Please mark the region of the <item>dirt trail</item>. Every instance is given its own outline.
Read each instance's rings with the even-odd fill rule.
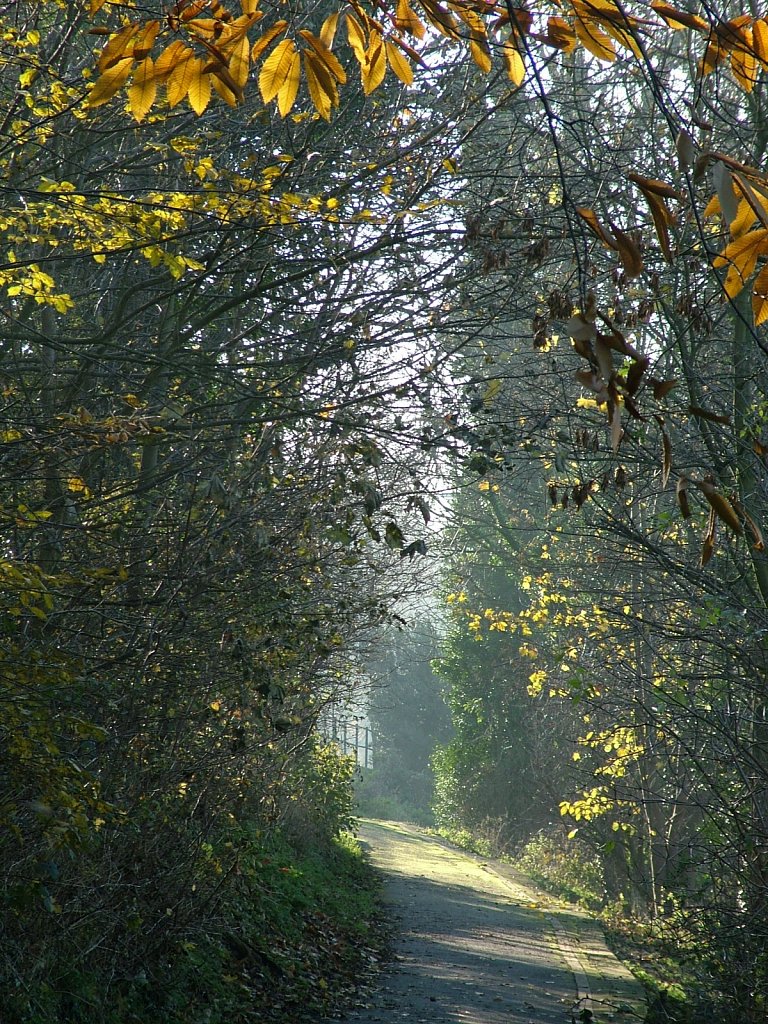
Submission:
[[[634,979],[605,947],[600,930],[588,917],[545,896],[511,868],[468,855],[405,825],[367,821],[359,832],[375,866],[386,875],[386,895],[399,925],[395,965],[384,974],[381,987],[372,995],[368,1006],[349,1012],[347,1019],[364,1024],[569,1024],[584,1009],[593,1010],[596,1024],[611,1020],[635,1024],[642,1019],[642,992]]]

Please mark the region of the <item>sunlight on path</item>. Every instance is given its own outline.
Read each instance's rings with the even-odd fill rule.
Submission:
[[[361,1024],[428,1024],[568,1024],[584,1005],[590,982],[578,954],[578,932],[565,924],[551,906],[543,907],[541,895],[510,869],[502,876],[484,862],[399,823],[364,822],[359,835],[375,866],[386,875],[386,895],[400,926],[395,967],[384,975],[382,988],[373,995],[369,1006],[352,1011],[347,1018]],[[622,1014],[614,1019],[635,1021],[639,1018]]]

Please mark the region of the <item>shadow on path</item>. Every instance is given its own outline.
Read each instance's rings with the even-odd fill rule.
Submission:
[[[561,954],[548,918],[538,905],[536,892],[485,871],[482,863],[425,836],[395,825],[367,822],[360,830],[373,864],[385,875],[387,899],[399,924],[395,964],[383,975],[381,988],[372,996],[372,1005],[348,1013],[347,1020],[393,1024],[568,1024],[578,996],[574,975]]]

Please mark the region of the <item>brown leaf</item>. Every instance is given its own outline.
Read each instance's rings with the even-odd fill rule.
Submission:
[[[665,488],[668,482],[672,466],[672,448],[670,438],[664,427],[661,427],[662,437],[663,455],[662,478],[662,487]]]
[[[717,160],[714,164],[712,172],[713,183],[715,187],[723,216],[729,226],[735,221],[738,214],[739,202],[733,187],[733,181],[731,172],[722,161]]]
[[[627,176],[629,180],[635,183],[642,192],[647,196],[650,194],[665,198],[673,199],[679,202],[683,202],[685,197],[680,191],[662,181],[655,179],[649,179],[631,171]]]
[[[602,334],[596,337],[594,344],[594,349],[600,371],[605,380],[609,380],[613,372],[613,356],[610,348],[603,339]]]
[[[576,212],[586,223],[593,232],[607,248],[615,250],[619,249],[615,239],[607,232],[598,219],[594,211],[589,208],[583,207],[577,207]]]
[[[566,330],[569,336],[575,341],[592,341],[596,336],[596,328],[593,320],[589,319],[582,314],[576,314],[569,319],[566,325]]]
[[[627,375],[625,387],[628,394],[633,395],[637,392],[645,372],[646,371],[650,361],[648,357],[643,357],[633,361],[630,366]]]
[[[674,189],[663,182],[652,179],[643,178],[635,173],[627,176],[636,184],[641,191],[649,206],[660,245],[666,260],[672,263],[672,256],[668,226],[676,223],[676,217],[668,208],[665,202],[665,198],[672,198],[682,202],[682,195]]]
[[[698,484],[714,512],[735,534],[741,535],[743,531],[741,523],[731,503],[719,492],[715,489],[714,485],[710,480],[704,479]]]
[[[677,379],[659,380],[655,378],[650,378],[649,381],[652,387],[654,399],[661,400],[672,390],[679,385]]]
[[[696,149],[694,141],[690,134],[685,129],[681,129],[677,136],[675,143],[677,153],[680,166],[683,170],[690,168],[694,165],[696,158]]]
[[[701,566],[705,567],[710,560],[714,551],[716,535],[716,519],[713,509],[710,513],[706,534],[704,538],[701,557]]]
[[[710,421],[726,425],[730,425],[732,419],[727,415],[714,413],[701,407],[690,405],[688,409],[689,414]]]
[[[684,518],[690,517],[691,511],[688,499],[688,491],[689,479],[685,476],[680,476],[677,482],[676,489],[676,496],[681,513]]]
[[[759,526],[755,521],[746,511],[742,510],[742,513],[751,532],[754,540],[753,547],[756,550],[761,552],[765,550],[765,543],[764,538]]]
[[[616,247],[626,276],[631,279],[639,276],[643,269],[643,260],[639,247],[629,235],[611,223],[611,228],[616,241]]]
[[[613,454],[617,454],[623,435],[623,430],[621,422],[621,409],[617,402],[614,406],[611,417],[611,437]]]

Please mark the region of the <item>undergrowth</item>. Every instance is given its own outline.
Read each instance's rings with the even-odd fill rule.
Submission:
[[[169,928],[168,942],[157,936],[155,957],[121,977],[107,977],[99,969],[97,957],[76,967],[51,958],[49,979],[31,991],[10,991],[4,983],[2,1024],[153,1024],[264,1024],[272,1022],[316,1020],[343,1004],[354,1003],[382,954],[385,938],[380,915],[378,882],[349,833],[313,849],[300,849],[277,834],[267,838],[254,829],[241,826],[228,834],[221,845],[237,847],[237,858],[214,918],[204,915],[204,929],[189,923],[182,934]]]

